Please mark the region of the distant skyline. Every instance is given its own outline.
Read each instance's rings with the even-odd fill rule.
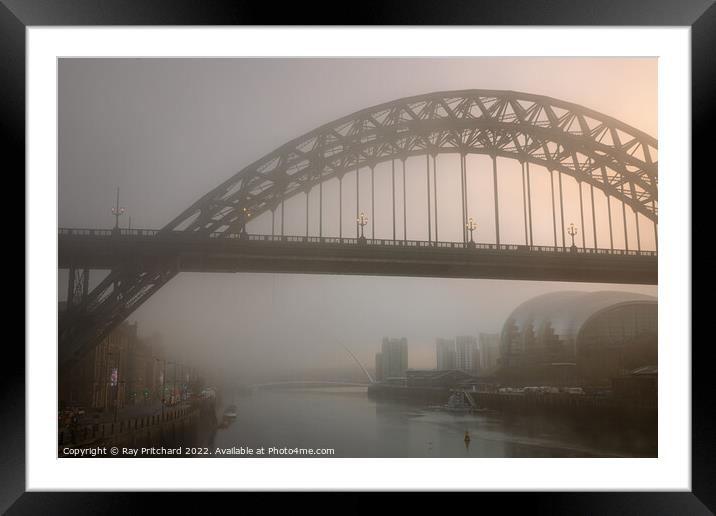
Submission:
[[[358,110],[390,100],[433,91],[468,89],[507,89],[545,95],[583,105],[616,118],[657,137],[657,60],[652,58],[389,58],[381,59],[61,59],[59,66],[59,225],[70,227],[112,227],[115,189],[121,188],[121,204],[127,208],[122,225],[131,217],[133,227],[160,228],[205,193],[272,149],[322,124]],[[555,290],[624,290],[656,295],[656,286],[573,284],[548,282],[248,274],[182,274],[165,286],[132,315],[144,335],[160,330],[166,342],[194,361],[208,361],[230,374],[262,374],[285,367],[308,368],[352,363],[341,345],[348,345],[364,364],[370,365],[383,337],[407,337],[411,367],[434,367],[434,338],[497,332],[512,309],[530,297]],[[504,160],[504,240],[518,242],[523,229],[515,205],[521,198],[510,193],[516,183],[515,165]],[[489,185],[479,157],[471,157],[470,192],[481,196]],[[489,205],[477,202],[473,214],[479,223],[478,238],[490,239],[494,233]],[[543,208],[546,190],[535,172],[535,209]],[[641,230],[645,248],[653,244],[653,232]],[[565,204],[567,223],[574,218],[574,202]],[[60,275],[59,298],[64,299],[67,275]],[[446,222],[445,239],[459,230]],[[551,239],[548,228],[536,234],[536,239]],[[622,234],[615,230],[615,244],[620,246]],[[265,232],[265,220],[254,223]],[[380,197],[386,186],[378,182]],[[451,166],[447,157],[440,166]],[[290,221],[297,228],[303,220]]]

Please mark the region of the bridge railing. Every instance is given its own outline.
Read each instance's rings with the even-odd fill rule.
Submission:
[[[97,229],[75,228],[59,228],[58,233],[59,236],[82,236],[105,237],[119,236],[142,237],[155,237],[159,234],[159,230],[149,229],[126,229],[122,228],[118,229]]]
[[[138,229],[121,229],[119,233],[123,236],[143,236],[152,237],[156,236],[159,232],[158,230]]]
[[[100,229],[69,228],[59,228],[58,232],[59,236],[112,236],[112,230]]]
[[[179,238],[223,240],[240,240],[250,242],[264,242],[333,245],[359,245],[377,247],[435,248],[444,249],[474,249],[492,251],[499,251],[588,255],[647,256],[657,256],[657,251],[571,247],[515,244],[505,244],[411,240],[370,239],[331,237],[288,235],[264,235],[258,234],[215,232],[211,234],[175,232],[160,234],[160,230],[146,229],[121,229],[117,230],[74,228],[59,228],[59,236],[96,237],[109,238],[118,236],[136,238],[155,238],[159,236],[169,238],[175,237]]]
[[[290,242],[295,243],[352,245],[361,244],[369,246],[390,247],[407,247],[492,250],[499,251],[516,251],[568,254],[600,254],[628,256],[657,256],[656,251],[592,248],[549,246],[533,246],[517,244],[468,243],[462,242],[380,239],[371,239],[367,238],[362,241],[357,238],[351,238],[303,236],[292,235],[288,236],[251,234],[243,236],[244,240],[267,242]],[[223,238],[236,239],[241,239],[242,235],[238,234],[212,233],[209,237],[217,239]]]

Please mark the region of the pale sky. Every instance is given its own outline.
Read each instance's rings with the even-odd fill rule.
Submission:
[[[59,68],[59,225],[66,227],[112,227],[115,187],[121,187],[121,198],[134,227],[161,228],[210,189],[285,142],[330,121],[366,107],[407,96],[444,90],[475,89],[507,89],[549,96],[583,105],[621,120],[657,137],[657,59],[448,58],[444,59],[62,59]],[[237,274],[231,275],[183,274],[173,280],[129,318],[140,322],[140,333],[162,332],[169,343],[196,361],[209,357],[228,371],[247,374],[289,366],[295,368],[351,364],[340,344],[346,344],[370,367],[383,336],[408,336],[411,367],[435,367],[434,338],[498,331],[511,310],[531,296],[560,289],[619,289],[656,295],[656,287],[465,280]],[[470,214],[478,223],[476,241],[494,240],[491,170],[485,156],[468,157]],[[501,241],[524,242],[519,164],[499,159]],[[455,198],[459,184],[455,156],[438,157],[441,240],[458,240],[460,214]],[[408,161],[408,238],[426,238],[425,215],[424,160]],[[533,167],[533,211],[550,215],[534,222],[535,243],[553,243],[548,173]],[[389,165],[376,168],[376,238],[393,234],[389,213]],[[301,194],[287,205],[287,233],[304,234],[305,197]],[[565,222],[580,225],[576,182],[565,177]],[[597,194],[598,246],[609,247],[605,200]],[[624,247],[621,205],[612,202],[615,247]],[[344,192],[344,234],[354,232],[355,201]],[[324,216],[337,208],[337,181],[324,186]],[[653,227],[644,219],[639,222],[643,249],[653,249]],[[248,229],[253,232],[270,232],[270,217],[262,217]],[[323,234],[338,234],[338,217],[325,217]],[[317,232],[317,196],[311,197],[310,232]],[[627,228],[632,239],[635,232],[634,216],[627,208]],[[368,174],[362,170],[362,199],[367,199]],[[585,235],[591,244],[591,219],[585,219]],[[65,279],[60,274],[59,296],[64,299]]]

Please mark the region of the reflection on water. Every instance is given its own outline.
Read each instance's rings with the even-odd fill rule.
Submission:
[[[598,428],[595,422],[577,423],[545,417],[523,417],[492,412],[473,414],[447,412],[424,406],[369,399],[364,388],[356,387],[262,390],[234,400],[238,408],[238,419],[228,427],[217,431],[212,446],[226,448],[243,446],[255,449],[265,447],[334,448],[336,457],[592,457],[615,456],[656,456],[656,443],[615,428]],[[469,435],[469,443],[464,439],[467,431]]]

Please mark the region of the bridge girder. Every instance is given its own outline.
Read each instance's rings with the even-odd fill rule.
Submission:
[[[165,284],[178,273],[178,263],[172,259],[140,268],[126,263],[114,269],[76,306],[71,310],[67,309],[59,318],[58,337],[59,345],[59,363],[64,367],[71,364],[86,353],[92,346],[99,342]]]
[[[276,208],[281,202],[322,182],[341,177],[349,171],[393,160],[405,160],[413,156],[449,153],[490,155],[532,163],[573,177],[578,181],[587,183],[620,200],[651,220],[657,223],[658,179],[657,142],[655,138],[618,120],[581,106],[548,97],[510,91],[488,90],[466,90],[432,93],[398,100],[365,109],[324,125],[285,144],[251,164],[201,198],[166,226],[163,231],[185,230],[210,233],[221,232],[232,233],[249,218]]]

